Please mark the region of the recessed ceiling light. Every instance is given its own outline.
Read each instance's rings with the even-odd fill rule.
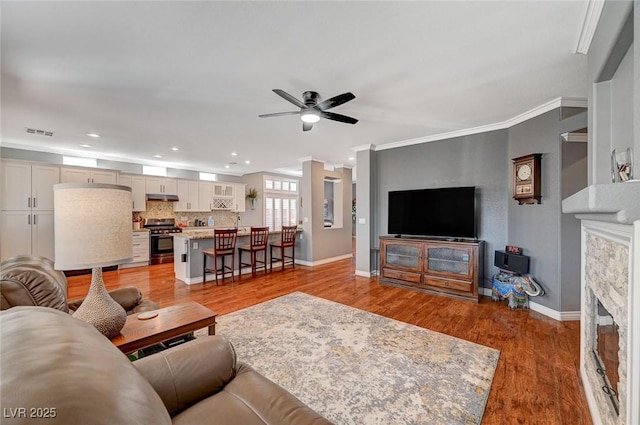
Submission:
[[[93,146],[86,144],[81,144],[80,147],[86,148],[90,148]]]
[[[86,135],[93,138],[99,138],[102,136],[96,133],[87,133]]]
[[[226,164],[224,167],[224,168],[229,169],[230,167],[230,165]]]
[[[179,148],[177,147],[172,147],[171,150],[174,151],[179,151]]]
[[[356,158],[353,157],[349,157],[348,160],[352,161]]]
[[[232,152],[231,154],[232,156],[236,156],[239,155],[235,152]]]
[[[251,164],[251,161],[249,160],[245,160],[245,164]]]
[[[157,154],[153,156],[156,158],[162,158],[162,155]]]

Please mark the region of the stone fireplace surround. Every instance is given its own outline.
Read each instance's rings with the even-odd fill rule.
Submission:
[[[577,218],[582,220],[581,261],[581,285],[582,289],[581,318],[580,367],[582,380],[594,425],[640,425],[640,182],[590,186],[563,201],[563,212],[575,214]],[[596,325],[599,318],[597,303],[598,299],[609,312],[618,326],[619,343],[618,360],[618,384],[619,416],[615,411],[609,397],[601,388],[605,385],[597,371],[598,366],[593,353],[597,343]]]

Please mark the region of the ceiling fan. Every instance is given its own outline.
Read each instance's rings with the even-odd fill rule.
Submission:
[[[289,115],[299,115],[303,123],[303,131],[308,131],[312,129],[314,123],[318,122],[321,117],[332,120],[350,124],[356,124],[358,120],[351,117],[331,112],[327,112],[327,110],[338,106],[356,98],[351,92],[341,94],[320,102],[320,97],[318,93],[313,91],[305,91],[303,94],[303,101],[301,101],[291,95],[280,89],[274,89],[272,91],[301,109],[298,111],[282,112],[258,115],[261,117],[271,117]]]

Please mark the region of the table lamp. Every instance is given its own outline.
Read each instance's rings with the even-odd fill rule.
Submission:
[[[118,335],[126,321],[126,313],[122,306],[112,299],[105,287],[102,275],[102,267],[117,265],[132,261],[132,199],[131,188],[119,185],[84,183],[64,183],[54,185],[54,224],[55,246],[55,269],[62,270],[92,269],[92,279],[88,294],[73,316],[89,323],[108,338]]]

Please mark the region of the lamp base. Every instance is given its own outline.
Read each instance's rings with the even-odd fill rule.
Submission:
[[[73,316],[82,320],[92,325],[100,332],[108,338],[112,338],[119,334],[125,323],[127,318],[126,312],[123,307],[114,300],[107,291],[104,284],[101,267],[96,267],[92,269],[92,279],[89,291],[85,299],[73,315]]]

